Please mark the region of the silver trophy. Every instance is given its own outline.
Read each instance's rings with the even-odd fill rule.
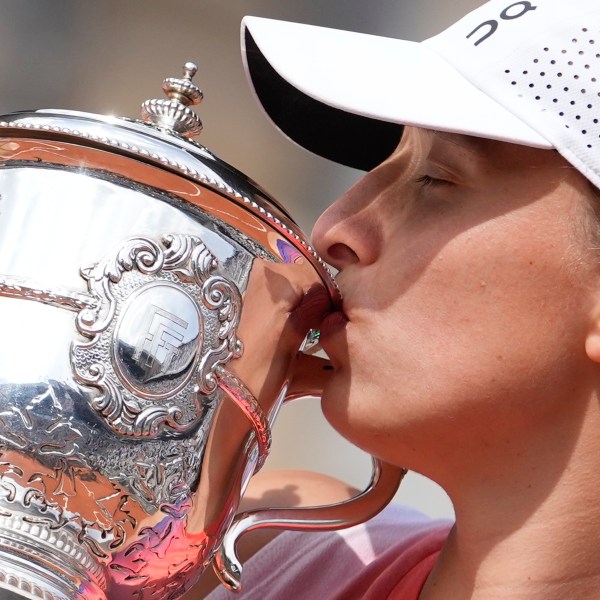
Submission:
[[[202,125],[192,108],[203,96],[191,79],[197,68],[188,62],[183,77],[163,81],[167,99],[145,101],[141,121],[56,110],[24,112],[0,116],[0,579],[0,597],[54,600],[164,600],[180,598],[212,562],[221,580],[234,590],[240,587],[241,568],[234,547],[241,534],[261,526],[303,529],[335,529],[363,521],[382,509],[396,490],[402,471],[375,461],[371,484],[357,497],[337,505],[307,509],[268,509],[238,515],[238,505],[250,478],[262,465],[270,450],[270,429],[284,400],[318,393],[325,373],[318,359],[298,361],[298,353],[314,343],[319,320],[340,300],[332,276],[285,210],[256,185],[194,140]]]

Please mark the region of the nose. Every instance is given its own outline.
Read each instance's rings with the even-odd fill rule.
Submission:
[[[313,229],[312,237],[314,246],[316,250],[324,260],[338,270],[342,270],[350,265],[359,263],[363,265],[371,264],[377,259],[381,238],[381,229],[378,217],[373,207],[375,195],[371,182],[372,174],[368,174],[326,210],[318,219]]]

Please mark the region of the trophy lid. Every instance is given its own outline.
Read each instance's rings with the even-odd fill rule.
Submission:
[[[0,115],[0,136],[4,138],[22,138],[60,141],[83,147],[99,149],[147,164],[153,165],[197,183],[238,204],[289,240],[316,268],[333,298],[337,297],[338,292],[329,270],[314,250],[303,232],[284,207],[256,183],[238,170],[214,155],[211,151],[194,139],[202,129],[202,122],[191,107],[200,103],[203,96],[202,91],[192,80],[197,71],[197,65],[188,61],[183,67],[183,77],[168,77],[162,82],[166,98],[145,100],[141,108],[141,119],[136,119],[57,109],[43,109]],[[6,164],[6,157],[0,147],[0,165]]]

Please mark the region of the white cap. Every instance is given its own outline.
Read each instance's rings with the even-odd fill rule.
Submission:
[[[258,98],[273,121],[288,137],[315,153],[357,168],[370,169],[391,154],[400,137],[403,124],[477,136],[542,148],[554,148],[600,188],[600,0],[491,0],[436,36],[420,43],[247,16],[242,24],[242,41],[247,72]]]

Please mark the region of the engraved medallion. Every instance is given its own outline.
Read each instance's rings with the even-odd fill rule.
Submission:
[[[134,391],[156,398],[166,397],[178,391],[193,375],[193,367],[197,361],[202,342],[202,319],[199,307],[191,295],[170,283],[149,283],[129,298],[115,328],[113,359],[116,373],[122,384]]]
[[[163,237],[160,244],[149,238],[137,237],[125,241],[115,254],[81,271],[96,302],[78,313],[76,322],[80,333],[87,339],[73,343],[71,351],[72,368],[78,383],[96,388],[101,393],[92,400],[92,407],[116,433],[138,437],[156,437],[165,432],[181,434],[194,428],[203,411],[203,407],[217,387],[217,368],[242,354],[242,345],[236,334],[242,304],[241,295],[234,282],[218,273],[218,262],[199,237],[169,233]]]

